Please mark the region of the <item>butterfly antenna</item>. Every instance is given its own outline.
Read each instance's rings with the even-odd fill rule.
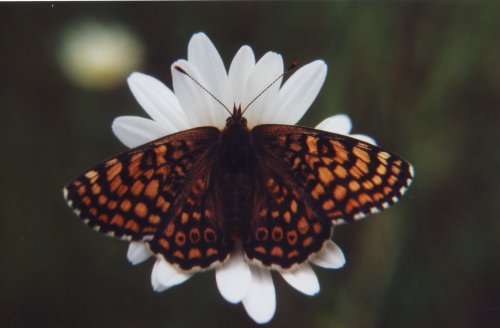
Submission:
[[[294,70],[299,66],[299,62],[298,61],[294,61],[288,68],[285,72],[280,75],[265,88],[246,106],[242,112],[242,116],[248,108],[264,93],[272,86],[282,78]]]
[[[206,92],[214,99],[231,115],[232,115],[232,113],[225,104],[221,101],[211,92],[206,88],[199,82],[193,77],[184,70],[179,66],[178,65],[174,65],[174,69],[185,75],[191,79],[193,81],[201,88]]]

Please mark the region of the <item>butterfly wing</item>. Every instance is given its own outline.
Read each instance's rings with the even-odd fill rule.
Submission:
[[[212,215],[204,185],[210,178],[212,163],[220,131],[212,127],[203,127],[180,132],[164,137],[123,153],[96,166],[71,182],[64,189],[65,196],[69,205],[84,222],[96,230],[122,239],[148,242],[152,251],[162,256],[168,261],[186,270],[196,267],[206,267],[217,261],[224,259],[227,255],[222,229]],[[206,253],[199,256],[187,247],[195,240]],[[191,233],[191,229],[197,230],[200,238],[196,238],[196,232]]]
[[[268,265],[274,264],[284,269],[304,261],[310,256],[321,249],[324,242],[330,238],[330,223],[336,224],[353,221],[388,207],[399,199],[407,189],[413,177],[413,169],[411,165],[396,155],[376,146],[346,136],[303,127],[279,125],[260,125],[252,130],[252,143],[261,164],[262,170],[268,172],[264,177],[263,189],[267,196],[267,201],[260,206],[259,213],[268,213],[262,216],[256,215],[246,243],[247,256]],[[279,240],[272,239],[272,231],[286,226],[291,235],[300,236],[296,243],[286,239]],[[270,236],[265,240],[258,239],[258,228],[263,226]]]
[[[273,171],[264,163],[268,161],[262,161],[259,170],[258,178],[260,182],[257,188],[260,201],[255,203],[256,209],[243,241],[246,257],[252,261],[257,262],[265,266],[276,268],[287,269],[298,263],[306,261],[309,256],[319,251],[323,246],[324,242],[330,239],[332,230],[332,221],[320,218],[305,202],[300,190],[292,184],[279,172]]]

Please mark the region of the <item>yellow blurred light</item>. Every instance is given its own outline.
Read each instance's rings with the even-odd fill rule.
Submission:
[[[65,31],[61,40],[59,55],[59,62],[63,71],[70,80],[80,86],[93,89],[108,89],[124,82],[125,77],[140,66],[143,58],[143,49],[142,45],[132,32],[122,25],[92,21],[84,21],[71,26]]]

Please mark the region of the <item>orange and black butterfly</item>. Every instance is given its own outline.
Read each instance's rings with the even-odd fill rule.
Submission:
[[[63,190],[68,203],[85,223],[102,233],[127,240],[146,242],[152,252],[184,271],[208,268],[225,261],[237,243],[241,243],[248,260],[271,268],[288,269],[302,263],[322,249],[324,243],[330,239],[333,225],[353,221],[386,208],[398,201],[410,184],[413,176],[413,167],[398,156],[381,148],[347,136],[304,127],[284,125],[259,125],[250,130],[240,107],[235,106],[223,130],[213,127],[200,127],[172,134],[127,151],[99,164],[71,182]]]

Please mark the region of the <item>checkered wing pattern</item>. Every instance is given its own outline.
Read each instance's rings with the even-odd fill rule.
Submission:
[[[230,250],[223,236],[223,232],[214,217],[212,209],[207,204],[205,188],[215,156],[213,150],[221,131],[213,127],[205,127],[185,131],[170,135],[121,154],[96,166],[71,182],[64,189],[64,194],[69,205],[84,222],[96,230],[122,239],[147,242],[156,254],[162,256],[171,263],[185,270],[207,267],[225,258]]]
[[[259,207],[246,240],[246,251],[249,258],[269,266],[277,266],[285,269],[302,262],[321,249],[324,242],[331,237],[331,223],[336,224],[353,221],[386,208],[398,201],[410,184],[413,176],[413,169],[411,165],[396,155],[379,147],[346,136],[303,127],[279,125],[261,125],[252,130],[253,144],[261,163],[261,168],[265,182],[262,187],[267,198]]]

